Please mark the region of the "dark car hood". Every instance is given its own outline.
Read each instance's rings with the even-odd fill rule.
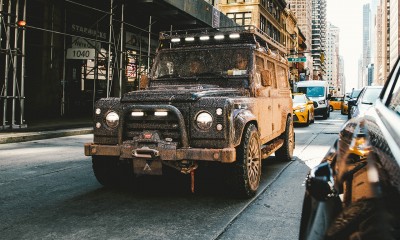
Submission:
[[[122,97],[121,102],[155,102],[153,101],[162,102],[186,102],[195,101],[202,97],[223,97],[244,96],[245,94],[244,92],[237,89],[225,88],[221,88],[217,86],[213,85],[177,85],[175,86],[157,87],[148,89],[148,90],[135,91],[127,93]]]

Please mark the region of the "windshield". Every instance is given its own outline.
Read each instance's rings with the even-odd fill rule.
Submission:
[[[155,60],[152,76],[153,80],[161,80],[172,77],[179,78],[210,76],[225,74],[226,75],[243,75],[248,74],[249,68],[251,65],[249,64],[251,55],[250,49],[195,49],[176,51],[178,50],[171,51],[167,50],[160,53]]]
[[[305,95],[292,95],[293,103],[304,103],[306,102],[306,98]]]
[[[361,90],[353,90],[351,94],[350,98],[358,98],[359,94],[360,94]]]
[[[324,87],[316,86],[308,87],[298,87],[298,92],[303,93],[307,95],[307,97],[323,97],[325,92]]]
[[[361,102],[363,104],[373,104],[379,96],[380,92],[381,92],[382,88],[367,88],[364,93]]]

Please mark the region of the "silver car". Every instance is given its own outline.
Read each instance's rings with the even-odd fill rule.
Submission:
[[[378,98],[382,90],[383,86],[367,86],[362,89],[362,90],[355,104],[350,110],[349,114],[350,118],[356,117],[359,116],[363,116],[366,111],[373,105]]]

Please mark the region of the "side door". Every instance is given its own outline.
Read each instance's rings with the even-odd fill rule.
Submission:
[[[280,96],[277,83],[277,78],[276,65],[274,60],[268,59],[267,62],[267,69],[270,71],[271,81],[270,97],[272,101],[272,111],[273,109],[272,118],[273,116],[272,125],[272,130],[274,134],[280,132],[282,111],[281,110]]]
[[[256,111],[258,116],[257,117],[259,121],[259,128],[261,136],[260,137],[262,142],[264,143],[272,139],[272,134],[273,130],[272,126],[273,120],[273,115],[272,100],[270,96],[270,91],[272,87],[270,86],[263,86],[261,82],[261,74],[266,68],[266,61],[262,54],[258,53],[255,56],[256,69],[255,73],[256,75],[256,79],[255,84],[257,84],[256,101],[256,106],[255,104]]]
[[[277,92],[277,96],[276,98],[278,102],[278,107],[280,115],[280,116],[275,117],[277,118],[277,126],[276,124],[277,131],[281,133],[281,132],[285,131],[287,115],[293,112],[292,108],[292,104],[291,93],[288,78],[288,68],[284,65],[280,63],[279,62],[276,66],[276,72]]]

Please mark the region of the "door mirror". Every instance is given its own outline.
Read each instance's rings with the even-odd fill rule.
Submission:
[[[148,86],[149,80],[147,75],[146,74],[142,74],[144,75],[141,75],[140,80],[139,90],[146,89]]]
[[[261,72],[261,78],[262,84],[264,87],[271,86],[272,84],[271,78],[271,74],[269,70],[265,70]]]

